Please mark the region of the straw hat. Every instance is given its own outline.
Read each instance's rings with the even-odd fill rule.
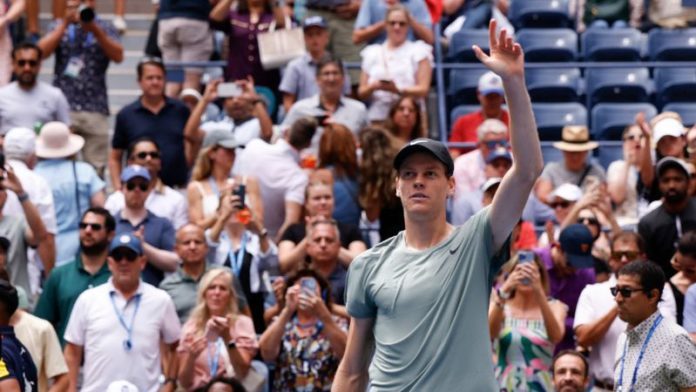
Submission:
[[[81,136],[72,134],[66,124],[59,122],[50,122],[43,125],[36,141],[36,156],[47,159],[58,158],[65,158],[73,155],[80,151],[84,145],[85,141]]]
[[[588,128],[582,125],[567,125],[562,130],[562,141],[553,143],[553,146],[561,151],[576,152],[580,152],[592,150],[598,147],[598,143],[590,140]]]

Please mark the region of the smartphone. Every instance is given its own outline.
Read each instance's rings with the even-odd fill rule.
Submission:
[[[329,115],[325,114],[321,114],[323,115],[318,115],[314,116],[315,119],[319,125],[319,126],[323,126],[325,122],[329,117]]]
[[[300,279],[300,286],[303,292],[308,295],[311,296],[315,296],[316,294],[317,282],[314,278],[309,277],[305,277]]]
[[[531,263],[534,261],[535,255],[533,251],[528,251],[520,250],[522,251],[518,251],[518,263],[521,264],[527,263]],[[522,284],[526,285],[530,285],[531,281],[527,278],[522,279]]]
[[[241,210],[245,207],[245,190],[246,186],[244,184],[240,184],[233,190],[233,194],[239,197],[240,200],[238,205]]]
[[[218,96],[222,98],[232,97],[236,97],[241,96],[243,92],[240,86],[235,83],[232,82],[228,83],[222,83],[218,85],[217,90]]]

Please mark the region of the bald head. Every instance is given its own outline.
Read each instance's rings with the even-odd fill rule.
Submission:
[[[176,238],[175,251],[184,264],[193,263],[200,263],[204,262],[208,251],[208,248],[205,237],[204,230],[200,227],[194,224],[189,223],[181,227],[176,234]]]

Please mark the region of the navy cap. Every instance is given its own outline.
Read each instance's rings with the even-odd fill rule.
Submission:
[[[486,160],[486,163],[490,163],[497,159],[502,158],[512,162],[512,157],[511,153],[507,149],[503,147],[499,147],[494,150],[495,151],[490,152]]]
[[[144,179],[150,182],[151,178],[150,174],[148,170],[142,166],[138,165],[131,165],[126,167],[122,173],[120,178],[123,183],[127,182],[134,178],[139,177]]]
[[[303,23],[303,29],[307,29],[311,27],[319,27],[325,29],[328,27],[326,22],[324,18],[320,16],[313,16],[305,18],[305,19]]]
[[[399,151],[394,160],[394,168],[398,171],[400,167],[407,158],[414,153],[421,152],[429,153],[444,164],[446,168],[446,174],[450,177],[453,173],[454,167],[454,163],[450,154],[446,146],[442,143],[433,139],[423,138],[419,138],[410,142]]]
[[[590,268],[594,266],[592,251],[594,240],[590,231],[584,224],[573,224],[568,226],[560,232],[559,240],[561,249],[565,254],[570,265],[576,268]]]
[[[126,248],[131,250],[139,256],[143,254],[142,246],[140,240],[132,233],[125,233],[117,235],[112,241],[110,245],[109,252],[111,254],[117,249],[122,248]]]

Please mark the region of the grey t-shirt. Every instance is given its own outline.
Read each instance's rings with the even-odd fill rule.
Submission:
[[[0,236],[6,237],[10,242],[10,246],[7,255],[7,270],[10,275],[10,280],[13,285],[22,287],[28,295],[31,293],[27,266],[28,262],[27,257],[27,246],[25,238],[27,224],[23,217],[19,216],[9,216],[5,215],[0,218]]]
[[[595,177],[601,181],[599,182],[606,182],[606,175],[604,169],[599,165],[595,163],[587,163],[590,165],[590,169],[580,185],[578,183],[584,171],[584,169],[578,172],[569,171],[565,166],[563,162],[550,162],[545,166],[540,178],[551,182],[554,189],[559,186],[565,183],[569,183],[577,185],[584,189],[585,185],[587,184],[588,178]]]
[[[499,391],[494,375],[487,316],[491,283],[500,266],[508,257],[508,243],[495,255],[488,215],[490,208],[485,208],[453,232],[451,236],[436,246],[424,251],[417,251],[404,247],[404,231],[362,254],[351,263],[347,280],[346,304],[349,314],[355,318],[374,318],[375,351],[369,371],[372,391]]]
[[[0,134],[4,135],[11,129],[17,127],[33,128],[37,122],[44,124],[51,121],[59,121],[69,125],[70,121],[68,101],[62,92],[57,88],[41,81],[37,81],[36,85],[29,91],[22,90],[15,81],[1,88],[0,89]]]

